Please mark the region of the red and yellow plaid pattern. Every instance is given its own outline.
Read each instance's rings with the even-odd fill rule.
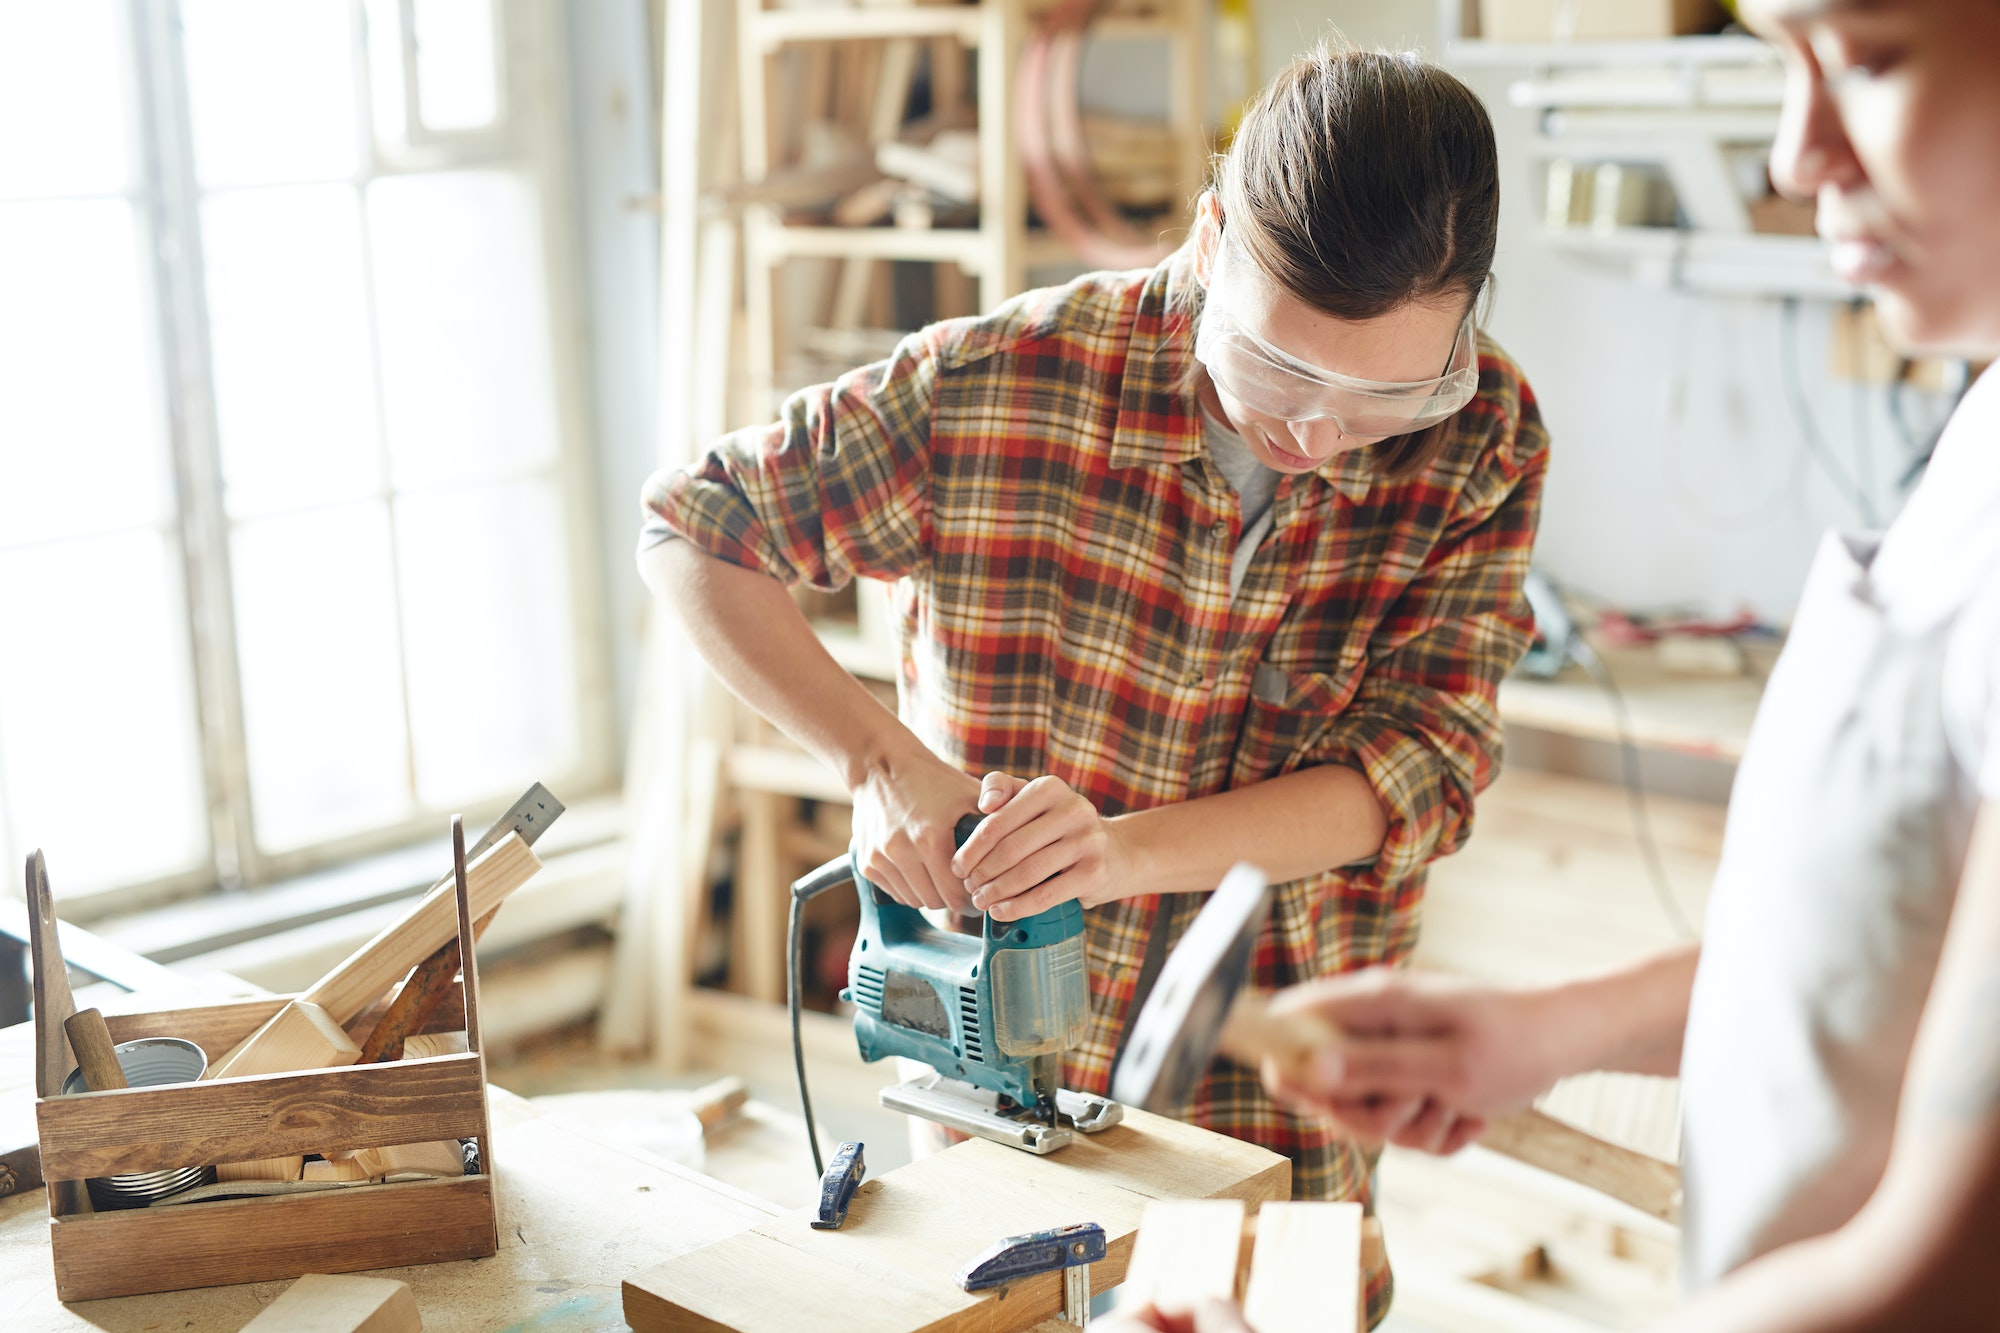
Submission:
[[[1176,293],[1192,276],[1178,258],[1149,272],[1092,274],[1061,288],[1029,292],[983,318],[946,322],[909,336],[891,359],[791,397],[778,424],[732,434],[691,468],[656,474],[645,491],[650,534],[676,533],[719,557],[826,590],[858,577],[895,581],[902,633],[901,716],[938,754],[970,773],[1058,774],[1108,815],[1194,799],[1315,764],[1347,764],[1366,774],[1389,815],[1389,837],[1374,864],[1281,885],[1255,959],[1255,982],[1267,989],[1406,956],[1414,943],[1424,866],[1468,837],[1475,794],[1495,776],[1501,748],[1495,686],[1528,645],[1532,621],[1522,595],[1546,460],[1546,438],[1532,393],[1507,355],[1483,341],[1480,395],[1457,416],[1449,446],[1417,477],[1389,484],[1372,475],[1367,449],[1280,483],[1273,527],[1232,602],[1228,570],[1242,525],[1234,492],[1204,449],[1195,400],[1183,392],[1193,339]],[[1064,1067],[1070,1086],[1105,1091],[1151,935],[1172,946],[1206,895],[1128,898],[1087,912],[1093,1015],[1088,1037]],[[1322,1124],[1277,1110],[1251,1072],[1220,1061],[1190,1110],[1193,1121],[1291,1155],[1299,1197],[1353,1197],[1366,1192],[1366,1164]]]

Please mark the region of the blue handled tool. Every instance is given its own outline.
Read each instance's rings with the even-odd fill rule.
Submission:
[[[980,1253],[955,1276],[963,1291],[974,1292],[1036,1274],[1085,1265],[1101,1260],[1106,1254],[1106,1235],[1098,1223],[1083,1223],[1004,1238]]]
[[[1087,1325],[1091,1295],[1089,1265],[1105,1257],[1107,1245],[1103,1227],[1094,1223],[1084,1223],[1005,1238],[978,1255],[955,1276],[959,1284],[966,1292],[975,1292],[1042,1273],[1060,1270],[1064,1273],[1062,1321],[1077,1326]]]
[[[856,1141],[842,1142],[822,1176],[820,1196],[817,1213],[810,1223],[813,1229],[838,1229],[844,1224],[850,1204],[866,1172],[863,1143]]]
[[[977,935],[937,929],[917,910],[896,902],[864,877],[850,855],[814,870],[792,886],[792,989],[795,1051],[806,1118],[811,1122],[797,1028],[798,920],[803,901],[852,880],[858,896],[860,922],[842,998],[853,1002],[859,1054],[869,1062],[893,1055],[919,1059],[936,1072],[882,1092],[883,1105],[1038,1154],[1069,1143],[1073,1130],[1094,1131],[1118,1122],[1119,1109],[1107,1099],[1060,1089],[1061,1054],[1081,1042],[1089,1016],[1082,910],[1073,900],[1021,921],[1005,922],[986,916]],[[979,816],[967,815],[954,830],[961,846],[979,824]]]

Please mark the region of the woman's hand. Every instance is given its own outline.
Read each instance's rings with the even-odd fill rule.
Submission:
[[[987,774],[978,792],[978,810],[987,817],[951,862],[952,871],[965,879],[974,907],[1004,921],[1024,919],[1072,898],[1088,908],[1128,894],[1129,858],[1118,839],[1115,825],[1101,816],[1090,802],[1055,775],[1029,780],[998,772]]]
[[[976,809],[981,795],[981,784],[917,745],[871,767],[860,785],[853,790],[853,841],[861,873],[896,901],[910,907],[944,909],[963,915],[977,914],[962,877],[952,870],[955,824]]]
[[[1564,1072],[1549,1042],[1548,993],[1478,986],[1449,977],[1380,968],[1306,983],[1280,993],[1272,1002],[1273,1013],[1309,1011],[1344,1035],[1320,1055],[1310,1076],[1295,1083],[1267,1063],[1264,1083],[1274,1099],[1304,1113],[1332,1117],[1357,1136],[1448,1155],[1477,1138],[1489,1119],[1526,1107]]]

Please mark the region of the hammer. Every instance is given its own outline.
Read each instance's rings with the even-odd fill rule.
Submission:
[[[1262,871],[1241,862],[1231,869],[1167,960],[1135,1022],[1111,1089],[1116,1101],[1169,1115],[1186,1105],[1217,1053],[1255,1069],[1268,1057],[1295,1080],[1303,1076],[1317,1052],[1343,1040],[1340,1030],[1312,1015],[1271,1013],[1267,996],[1243,988],[1256,938],[1269,906],[1271,888]],[[1491,1122],[1479,1142],[1485,1147],[1585,1185],[1677,1226],[1681,1194],[1680,1171],[1675,1165],[1603,1140],[1531,1108]]]

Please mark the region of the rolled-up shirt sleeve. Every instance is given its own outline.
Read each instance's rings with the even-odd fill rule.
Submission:
[[[1533,617],[1523,593],[1538,517],[1547,454],[1546,435],[1531,393],[1522,384],[1517,408],[1500,416],[1474,475],[1417,575],[1405,586],[1371,637],[1365,675],[1351,701],[1311,745],[1310,763],[1339,763],[1365,773],[1388,819],[1387,835],[1375,862],[1353,876],[1364,885],[1392,884],[1461,846],[1471,831],[1474,797],[1496,777],[1504,750],[1497,701],[1498,686],[1533,641]]]
[[[923,557],[928,519],[929,448],[936,375],[935,349],[923,332],[907,338],[890,359],[852,371],[832,383],[798,391],[786,401],[779,422],[731,433],[689,467],[656,472],[644,486],[641,551],[670,538],[686,539],[714,557],[771,574],[782,582],[835,591],[857,576],[891,580],[911,572]]]

